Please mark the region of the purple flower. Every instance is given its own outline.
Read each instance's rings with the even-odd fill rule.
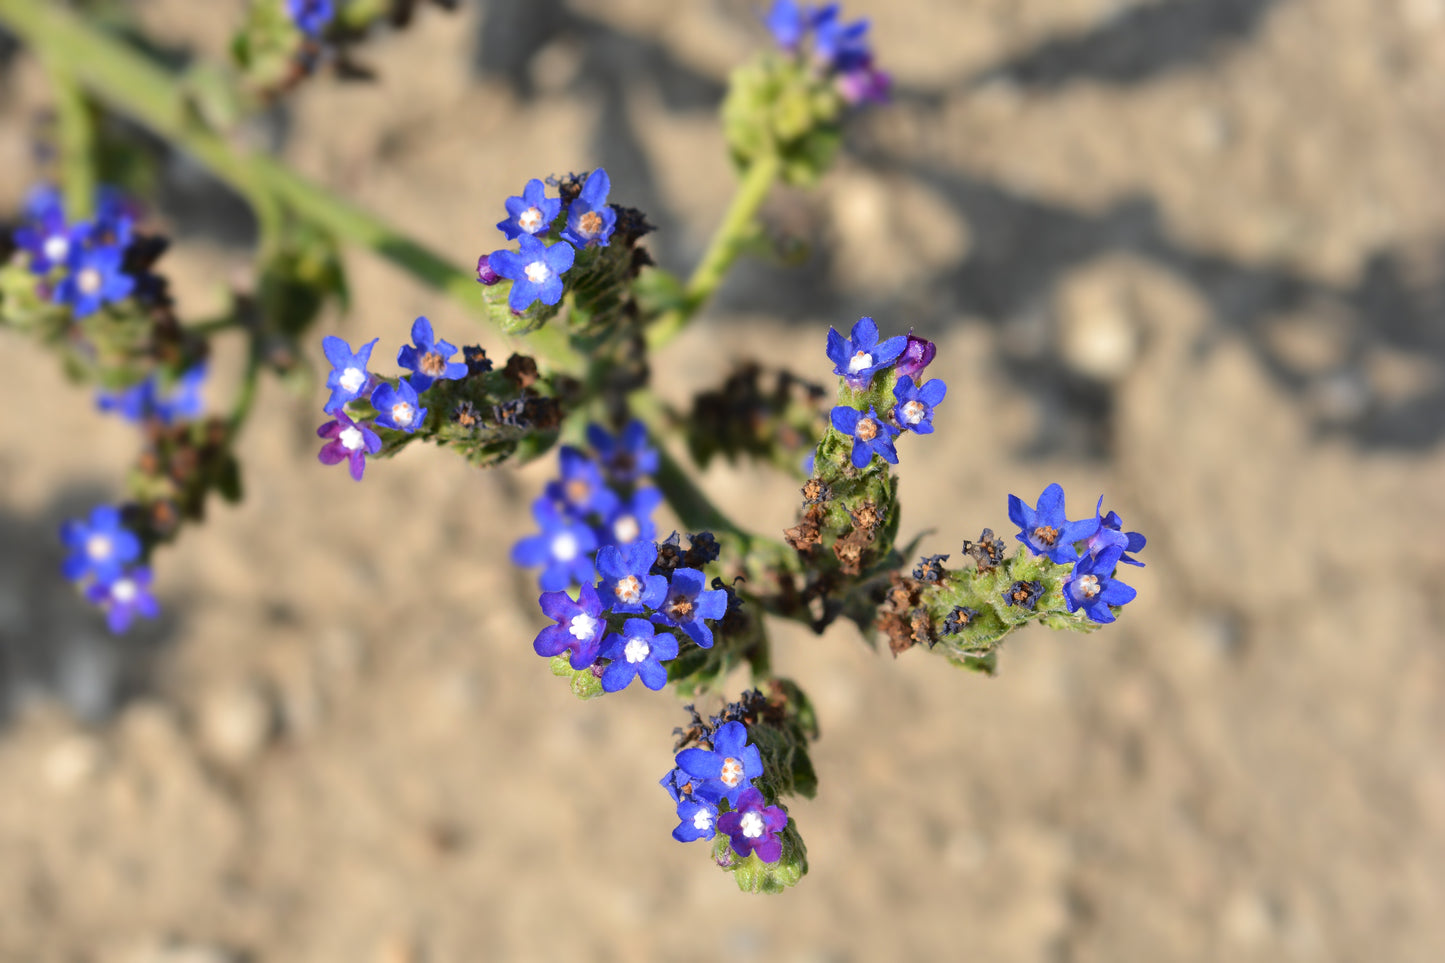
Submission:
[[[1038,499],[1037,508],[1031,508],[1014,495],[1009,496],[1009,518],[1022,528],[1015,537],[1027,546],[1034,555],[1047,555],[1052,561],[1062,564],[1072,563],[1079,556],[1073,545],[1094,535],[1101,523],[1097,516],[1077,521],[1068,521],[1065,516],[1065,499],[1062,487],[1054,482],[1046,488]]]
[[[680,628],[701,648],[711,648],[714,642],[712,631],[704,620],[719,620],[726,614],[728,599],[726,590],[707,590],[705,574],[695,569],[678,568],[673,573],[665,599],[651,618],[657,624]]]
[[[429,409],[420,406],[417,391],[404,379],[394,387],[388,383],[379,384],[372,393],[371,403],[377,412],[376,425],[412,434],[425,420]]]
[[[508,298],[510,309],[519,314],[538,300],[548,306],[556,304],[562,296],[564,286],[560,276],[572,267],[576,253],[570,244],[562,241],[549,246],[529,235],[523,234],[519,239],[520,253],[500,249],[489,256],[490,267],[501,276],[513,280],[513,286]]]
[[[657,544],[649,541],[640,541],[621,547],[609,545],[601,548],[596,555],[596,570],[602,581],[598,587],[600,595],[610,603],[612,611],[620,613],[640,614],[659,605],[667,595],[668,581],[665,576],[649,574],[658,554]]]
[[[835,363],[834,373],[844,378],[847,385],[856,390],[866,389],[877,371],[889,367],[902,354],[907,343],[906,336],[896,336],[880,343],[878,328],[871,317],[863,317],[853,326],[850,337],[846,339],[830,326],[826,356]]]
[[[658,469],[659,458],[657,450],[649,445],[646,426],[639,420],[632,420],[615,437],[598,424],[590,424],[587,429],[587,440],[594,450],[609,478],[616,482],[633,482],[641,477],[654,474]]]
[[[490,286],[495,284],[502,280],[501,276],[494,271],[490,266],[490,255],[484,254],[478,258],[476,274],[477,273],[477,281],[485,286]]]
[[[533,179],[526,184],[522,195],[509,197],[504,204],[510,216],[496,225],[510,241],[524,235],[545,234],[560,211],[562,202],[560,198],[546,198],[544,181]]]
[[[1082,607],[1090,619],[1099,623],[1114,622],[1116,617],[1109,606],[1121,606],[1133,600],[1137,594],[1135,589],[1115,579],[1112,574],[1124,551],[1123,547],[1116,545],[1107,549],[1096,557],[1085,553],[1076,563],[1072,573],[1062,586],[1067,610],[1072,613]]]
[[[782,841],[775,835],[787,827],[788,815],[778,806],[768,806],[760,790],[751,787],[739,797],[735,810],[719,816],[717,820],[717,831],[729,836],[733,851],[745,859],[755,852],[763,863],[775,863],[781,858]]]
[[[614,513],[619,505],[618,496],[606,485],[599,467],[588,455],[573,447],[565,446],[559,450],[560,478],[548,484],[545,489],[546,496],[559,510],[580,517],[594,512],[605,517]]]
[[[336,336],[325,336],[323,340],[323,350],[332,367],[327,379],[327,387],[333,392],[322,410],[329,414],[336,414],[349,402],[364,397],[370,384],[371,379],[367,369],[371,353],[379,339],[374,339],[353,352],[347,342]]]
[[[590,586],[594,577],[592,554],[597,548],[596,538],[589,526],[578,520],[559,514],[549,500],[543,496],[533,503],[532,512],[541,530],[539,534],[522,538],[512,547],[511,560],[520,567],[544,567],[539,579],[539,586],[546,591],[556,591],[575,583]]]
[[[657,691],[667,682],[667,671],[660,663],[676,659],[679,649],[678,642],[670,633],[656,634],[653,624],[644,619],[626,619],[622,633],[614,633],[606,637],[598,656],[612,660],[602,673],[601,682],[604,691],[615,692],[625,688],[639,676],[646,688]]]
[[[135,279],[121,271],[123,257],[120,248],[113,246],[78,247],[72,245],[67,262],[69,273],[56,284],[53,299],[56,303],[69,304],[76,319],[84,318],[98,311],[103,304],[121,300],[129,296],[135,288]]]
[[[107,626],[113,634],[120,634],[126,631],[137,616],[153,619],[159,616],[160,609],[157,601],[149,589],[153,575],[148,567],[139,566],[107,583],[98,581],[87,587],[85,595],[88,601],[105,609],[107,614]]]
[[[318,38],[334,17],[335,12],[332,0],[287,0],[287,12],[298,28],[306,35],[314,39]]]
[[[765,25],[780,48],[785,51],[792,52],[798,48],[810,25],[806,22],[802,11],[794,0],[775,0],[764,20]]]
[[[657,488],[639,488],[629,499],[623,500],[609,513],[598,532],[599,544],[627,545],[640,542],[651,542],[658,532],[652,514],[662,501],[662,494]]]
[[[846,103],[855,106],[871,103],[876,104],[885,104],[890,100],[891,84],[891,76],[868,63],[851,68],[839,74],[836,79],[837,89]]]
[[[549,658],[570,651],[570,665],[575,670],[585,669],[596,661],[600,644],[607,624],[603,616],[604,608],[595,590],[590,584],[584,583],[581,587],[576,602],[563,591],[550,591],[542,593],[539,602],[545,615],[558,623],[541,631],[534,641],[534,650],[538,655]]]
[[[593,243],[606,247],[615,228],[616,213],[607,203],[607,197],[610,190],[610,178],[604,169],[598,168],[589,174],[578,196],[572,200],[569,206],[567,224],[560,237],[582,250]]]
[[[336,410],[334,420],[319,427],[317,432],[318,436],[329,441],[320,450],[318,457],[322,464],[333,465],[348,460],[351,476],[357,481],[362,480],[367,456],[376,454],[382,446],[381,438],[363,422],[354,422],[344,411]]]
[[[876,410],[870,406],[867,416],[849,406],[834,406],[830,415],[832,426],[842,434],[854,437],[851,460],[854,467],[861,469],[868,465],[876,453],[890,464],[898,464],[898,458],[893,439],[898,435],[898,431],[878,416]]]
[[[124,567],[138,558],[141,551],[141,542],[133,532],[122,526],[120,509],[109,505],[101,505],[93,509],[88,520],[69,520],[60,527],[60,538],[70,552],[62,565],[62,573],[67,580],[77,581],[91,575],[99,583],[108,583],[119,577]]]
[[[1112,510],[1101,518],[1099,531],[1086,540],[1086,551],[1093,556],[1098,556],[1111,547],[1120,547],[1123,552],[1119,561],[1123,563],[1143,567],[1144,564],[1126,553],[1140,551],[1146,544],[1146,536],[1137,532],[1122,533],[1122,519]],[[1096,513],[1102,505],[1102,495]]]
[[[715,834],[718,817],[717,806],[713,804],[689,799],[678,799],[676,813],[680,823],[672,832],[673,838],[680,842],[687,842],[712,839]]]
[[[917,380],[917,376],[931,363],[936,353],[936,345],[932,342],[916,336],[910,331],[906,338],[905,348],[895,364],[895,371],[898,377],[909,376]]]
[[[712,738],[712,749],[689,748],[676,755],[676,765],[695,780],[693,797],[715,803],[725,799],[736,808],[739,796],[751,787],[751,780],[762,776],[764,771],[760,753],[756,746],[748,744],[747,730],[743,724],[735,721],[719,726]]]
[[[418,393],[426,391],[437,380],[459,380],[467,376],[468,368],[464,361],[448,362],[458,352],[457,348],[448,342],[436,339],[430,322],[425,316],[416,319],[411,329],[411,335],[414,345],[404,345],[398,350],[397,365],[413,372],[407,380]]]
[[[906,375],[899,378],[894,388],[895,406],[893,410],[894,419],[901,428],[921,434],[933,433],[932,419],[935,407],[943,400],[946,392],[946,384],[940,379],[933,379],[920,386],[915,385],[912,377]]]

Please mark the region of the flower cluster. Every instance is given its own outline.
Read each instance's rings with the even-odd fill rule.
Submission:
[[[732,852],[744,860],[755,853],[763,863],[776,863],[782,855],[781,833],[790,821],[786,812],[778,805],[769,805],[762,791],[752,783],[764,775],[764,766],[758,747],[749,743],[748,729],[739,721],[728,721],[703,734],[705,747],[686,747],[675,756],[675,767],[660,781],[675,803],[679,822],[671,834],[680,842],[711,840],[717,834],[727,835]]]
[[[68,552],[62,566],[62,575],[82,587],[87,600],[105,610],[109,629],[116,635],[126,631],[137,616],[155,619],[159,614],[158,603],[150,591],[152,576],[149,568],[139,562],[143,546],[137,535],[123,524],[121,510],[114,506],[102,505],[93,509],[88,518],[69,520],[61,526],[60,537]]]
[[[607,203],[611,183],[606,171],[599,168],[580,179],[569,178],[559,184],[559,197],[547,197],[547,185],[540,179],[529,180],[521,195],[508,198],[504,205],[508,216],[497,225],[509,241],[516,240],[519,250],[501,249],[479,258],[477,273],[479,282],[489,286],[505,279],[512,282],[507,305],[518,315],[538,301],[547,306],[557,305],[565,291],[562,276],[573,267],[579,252],[608,245],[616,227],[618,212]]]
[[[335,16],[334,0],[286,0],[286,13],[302,33],[313,40],[319,38]]]
[[[765,17],[765,23],[780,49],[790,54],[806,56],[820,73],[832,77],[841,96],[850,104],[883,103],[888,100],[891,83],[890,75],[874,67],[872,52],[867,41],[869,22],[865,19],[847,23],[842,20],[840,4],[831,3],[815,8],[789,0],[776,0]]]
[[[880,341],[878,329],[872,318],[864,317],[854,325],[847,339],[830,327],[826,352],[852,403],[835,406],[829,415],[833,429],[852,439],[851,462],[855,468],[864,469],[876,455],[891,465],[899,462],[894,440],[904,431],[932,434],[934,409],[945,398],[946,384],[940,379],[923,382],[920,375],[934,357],[936,346],[911,334]],[[875,376],[887,372],[892,380],[891,401],[880,415],[877,405],[884,396],[874,388]]]
[[[77,320],[95,314],[104,305],[122,301],[137,291],[137,276],[124,270],[127,248],[131,244],[136,211],[118,192],[103,187],[97,194],[95,217],[88,221],[69,221],[60,192],[47,184],[33,190],[26,202],[22,224],[12,234],[15,245],[27,255],[29,270],[39,277],[42,291],[55,303],[68,306]]]
[[[1072,565],[1072,571],[1064,580],[1062,588],[1067,610],[1072,613],[1082,609],[1093,622],[1108,623],[1116,619],[1110,606],[1122,606],[1136,597],[1136,590],[1114,578],[1118,563],[1143,565],[1125,553],[1142,549],[1146,543],[1146,537],[1137,532],[1123,533],[1120,517],[1113,511],[1101,517],[1102,496],[1091,519],[1069,520],[1066,516],[1064,491],[1058,483],[1046,487],[1033,508],[1014,495],[1009,495],[1009,518],[1021,528],[1016,537],[1034,556],[1045,556],[1056,564]],[[1006,602],[1032,607],[1039,592],[1016,582],[1006,594]]]

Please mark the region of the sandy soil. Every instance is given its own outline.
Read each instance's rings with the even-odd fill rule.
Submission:
[[[56,576],[58,521],[114,494],[135,442],[126,426],[99,417],[33,346],[5,337],[7,411],[0,433],[0,677],[8,720],[0,748],[0,960],[112,962],[553,960],[1439,960],[1445,953],[1445,552],[1438,532],[1445,513],[1445,190],[1445,4],[1437,0],[962,0],[859,3],[900,86],[897,104],[858,123],[846,157],[817,195],[778,192],[767,211],[776,228],[815,245],[801,269],[747,264],[708,316],[657,363],[661,389],[675,398],[720,374],[716,358],[764,354],[822,378],[822,331],[865,314],[936,335],[950,394],[933,435],[903,450],[904,524],[936,552],[1006,520],[1005,497],[1061,481],[1070,492],[1099,493],[1150,538],[1137,601],[1115,627],[1084,639],[1031,631],[1010,642],[993,681],[955,672],[923,651],[878,657],[841,625],[820,638],[779,630],[779,661],[819,702],[821,796],[793,810],[808,840],[813,873],[786,897],[744,897],[694,849],[671,841],[670,803],[655,781],[668,768],[676,703],[641,691],[578,705],[528,648],[538,620],[526,580],[501,559],[548,467],[482,474],[429,450],[371,469],[363,486],[314,462],[318,402],[269,385],[244,446],[249,496],[157,560],[164,620],[118,644]],[[671,266],[694,259],[731,190],[713,112],[727,68],[763,41],[743,2],[509,0],[428,15],[368,53],[385,85],[313,84],[289,105],[287,158],[462,260],[493,247],[500,200],[530,176],[606,164],[618,199],[643,207],[663,228],[652,245]],[[182,165],[172,172],[173,274],[188,314],[202,316],[246,257],[205,183]],[[328,330],[398,345],[418,313],[452,331],[466,319],[380,262],[357,253],[350,261],[357,311]],[[18,58],[0,88],[0,200],[12,204],[36,172],[29,143],[45,89],[33,63]],[[723,506],[771,530],[792,521],[794,485],[757,470],[717,468],[704,481]],[[165,40],[219,51],[226,19],[182,0],[136,4]]]

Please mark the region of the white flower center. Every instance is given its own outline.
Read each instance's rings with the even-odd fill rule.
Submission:
[[[566,532],[556,535],[551,544],[551,548],[554,558],[560,561],[572,561],[579,553],[580,547],[576,538],[573,534]]]
[[[569,631],[576,639],[585,641],[593,636],[599,621],[589,614],[582,612],[572,618],[569,624]]]
[[[706,831],[711,827],[712,821],[712,815],[710,811],[706,809],[701,809],[693,816],[693,825],[696,830],[701,831]]]
[[[347,367],[339,379],[339,385],[348,392],[355,393],[361,389],[367,380],[366,374],[362,369],[355,367]]]
[[[86,552],[89,557],[98,561],[106,559],[112,554],[113,546],[111,539],[103,535],[92,535],[86,541]]]
[[[720,778],[723,783],[730,788],[737,786],[743,778],[744,772],[743,764],[737,758],[727,757],[723,763]]]
[[[81,292],[88,295],[97,293],[103,285],[103,279],[101,273],[93,268],[84,268],[77,274],[77,285]]]
[[[1095,575],[1085,575],[1078,579],[1079,584],[1078,590],[1079,595],[1086,599],[1091,599],[1097,596],[1101,590],[1098,579]]]
[[[46,239],[42,249],[46,258],[53,262],[64,261],[69,252],[70,246],[69,240],[62,235],[55,235]]]
[[[613,525],[614,536],[619,543],[626,544],[636,541],[640,534],[640,525],[635,517],[631,515],[624,515],[617,519]]]
[[[628,663],[639,663],[645,661],[650,653],[650,646],[646,639],[635,637],[628,639],[624,649],[625,658]]]
[[[541,284],[545,282],[552,276],[552,272],[545,262],[539,260],[528,264],[525,268],[525,274],[529,282],[536,284]]]
[[[849,361],[848,366],[848,370],[850,374],[855,374],[873,365],[874,361],[873,357],[865,351],[859,350],[854,355]]]
[[[902,408],[903,420],[910,425],[915,425],[922,421],[926,413],[926,406],[921,402],[917,400],[913,400],[904,404]]]
[[[642,586],[640,580],[635,576],[629,575],[617,582],[614,592],[618,600],[627,604],[635,604],[640,601],[642,593]]]
[[[740,819],[739,826],[744,836],[753,839],[760,838],[764,831],[764,824],[762,816],[757,812],[746,812]]]
[[[535,206],[529,208],[520,214],[518,218],[518,224],[526,233],[533,234],[543,226],[543,216],[541,210]]]
[[[362,431],[355,427],[347,427],[341,431],[338,437],[343,447],[349,451],[355,451],[362,448],[364,443],[364,439]]]
[[[111,595],[114,602],[127,603],[135,599],[138,591],[137,587],[131,579],[119,579],[111,585]]]
[[[399,426],[403,426],[411,424],[415,415],[415,410],[412,405],[406,402],[398,402],[392,406],[391,412],[393,422]]]

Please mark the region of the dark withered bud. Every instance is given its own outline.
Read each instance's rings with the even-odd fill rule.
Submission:
[[[482,416],[473,403],[467,400],[463,400],[456,405],[451,414],[451,420],[463,428],[470,430],[474,430],[483,424]]]
[[[1043,586],[1041,581],[1035,580],[1030,581],[1016,580],[1001,594],[1007,605],[1030,609],[1034,609],[1043,592]]]
[[[951,556],[945,554],[922,557],[913,571],[913,578],[925,582],[939,582],[946,571],[942,563]]]
[[[487,357],[486,350],[480,346],[475,345],[471,346],[464,346],[462,350],[464,360],[468,369],[468,376],[474,377],[493,370],[493,361]]]
[[[564,206],[569,204],[580,195],[586,177],[575,173],[569,173],[561,176],[555,175],[547,177],[546,183],[557,188],[560,197],[563,202]]]
[[[810,505],[824,503],[831,498],[831,487],[819,479],[810,478],[801,490],[805,503]]]
[[[957,605],[949,614],[943,623],[942,630],[945,635],[954,635],[975,621],[980,614],[974,609]]]
[[[682,567],[683,552],[680,546],[680,535],[674,531],[669,538],[658,544],[658,557],[651,570],[651,574],[670,576],[678,567]]]
[[[526,399],[524,410],[524,417],[536,428],[542,430],[552,430],[559,427],[562,419],[562,410],[560,404],[555,398],[538,396]]]
[[[530,427],[526,417],[526,401],[519,398],[494,406],[493,411],[493,419],[494,423],[514,428],[523,429]]]
[[[683,567],[701,569],[720,556],[720,546],[712,532],[705,531],[689,535],[689,548],[683,557]]]
[[[503,375],[519,390],[524,390],[536,383],[539,378],[538,368],[534,359],[530,357],[514,353],[509,358],[503,371]]]
[[[975,559],[979,572],[997,567],[1004,560],[1005,544],[1002,539],[997,538],[992,529],[985,528],[977,542],[965,540],[962,545],[962,553]]]

